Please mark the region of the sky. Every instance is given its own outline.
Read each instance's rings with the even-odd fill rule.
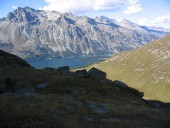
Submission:
[[[61,12],[71,12],[77,15],[85,15],[89,17],[93,18],[97,16],[106,16],[106,17],[118,20],[118,21],[122,19],[127,19],[131,21],[140,25],[159,27],[170,28],[170,0],[0,0],[0,18],[7,16],[8,12],[12,12],[18,7],[23,7],[27,6],[31,7],[35,9],[50,10],[55,10]]]

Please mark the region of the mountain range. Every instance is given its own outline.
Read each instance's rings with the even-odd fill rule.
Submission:
[[[120,54],[116,55],[105,61],[89,66],[89,68],[91,67],[95,67],[107,73],[109,79],[112,80],[120,80],[128,84],[129,86],[144,92],[144,97],[147,99],[158,100],[166,102],[170,102],[170,35],[168,35],[160,39],[154,41],[140,48],[128,52],[124,52]]]
[[[97,17],[93,19],[86,16],[77,16],[71,13],[61,13],[56,11],[52,11],[36,10],[32,8],[28,7],[23,8],[19,7],[14,12],[10,12],[6,17],[0,19],[0,49],[1,49],[25,59],[32,59],[46,57],[57,57],[80,56],[98,55],[109,54],[114,54],[123,51],[131,50],[139,47],[170,32],[168,31],[160,30],[138,25],[129,21],[125,19],[120,22],[103,16]]]

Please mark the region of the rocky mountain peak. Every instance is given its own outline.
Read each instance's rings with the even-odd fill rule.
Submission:
[[[18,7],[17,9],[12,12],[9,12],[7,16],[2,19],[4,21],[20,22],[25,22],[30,23],[35,22],[36,19],[37,21],[38,15],[37,17],[38,10],[36,10],[32,8],[28,7],[23,7],[25,8]]]
[[[14,13],[9,12],[6,18],[7,21],[16,21],[17,19]]]
[[[126,19],[122,19],[121,22],[124,23],[132,23],[132,22]]]
[[[30,7],[27,6],[23,8],[25,11],[33,12],[37,11],[36,10]]]
[[[105,22],[109,21],[109,18],[105,16],[98,16],[94,19],[97,21],[101,22]]]
[[[14,14],[17,18],[17,20],[23,22],[21,21],[25,21],[26,17],[26,13],[28,12],[25,12],[24,8],[18,7],[14,12]]]
[[[133,27],[138,26],[138,25],[126,19],[123,19],[123,21],[122,19],[120,23],[126,25]]]
[[[92,18],[86,17],[88,16],[84,16],[83,15],[82,20],[85,20],[83,21],[91,25],[95,25],[96,23],[96,21]]]

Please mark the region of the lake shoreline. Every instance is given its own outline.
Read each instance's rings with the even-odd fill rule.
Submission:
[[[102,61],[107,59],[111,57],[112,56],[114,55],[112,54],[108,54],[110,55],[104,55],[88,56],[76,56],[70,57],[54,58],[47,58],[35,60],[26,60],[30,65],[38,69],[42,69],[48,67],[52,68],[56,68],[64,66],[69,66],[71,70],[72,69],[88,66],[86,65],[88,65]]]

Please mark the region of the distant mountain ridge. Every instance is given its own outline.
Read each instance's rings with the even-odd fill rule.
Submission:
[[[77,16],[71,13],[61,13],[54,11],[35,10],[35,9],[28,7],[23,8],[19,7],[14,12],[10,12],[6,17],[0,19],[0,49],[4,50],[8,52],[12,53],[25,59],[29,59],[41,57],[61,57],[89,55],[100,55],[107,54],[118,53],[122,51],[134,49],[139,47],[147,43],[160,37],[161,35],[166,33],[151,33],[150,30],[145,29],[142,27],[127,20],[123,20],[122,22],[117,22],[116,20],[101,16],[94,19],[84,16]]]
[[[170,34],[170,29],[167,29],[154,27],[140,26],[141,27],[147,31],[148,31],[153,34],[157,36],[163,37],[161,36],[164,35]]]

